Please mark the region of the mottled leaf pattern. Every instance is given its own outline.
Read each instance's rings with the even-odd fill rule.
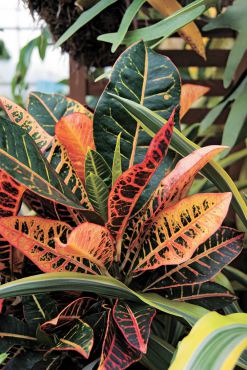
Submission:
[[[61,255],[70,256],[75,256],[87,259],[98,266],[101,270],[105,271],[107,266],[112,264],[113,260],[114,247],[112,239],[108,230],[104,227],[96,224],[85,222],[74,229],[69,236],[66,244],[59,241],[56,242],[56,249]]]
[[[113,317],[118,327],[129,344],[140,352],[145,353],[147,352],[147,345],[150,333],[150,329],[152,321],[156,312],[153,308],[147,306],[131,303],[122,302],[117,300],[113,309]]]
[[[5,111],[12,122],[18,125],[23,129],[28,132],[28,133],[40,148],[44,150],[46,148],[51,144],[53,138],[49,135],[29,113],[15,103],[3,97],[0,97],[0,105]]]
[[[0,234],[12,245],[24,254],[44,272],[51,272],[72,271],[85,272],[93,274],[101,273],[98,268],[86,259],[66,256],[66,258],[55,250],[56,240],[60,240],[66,242],[69,235],[72,230],[67,224],[53,220],[47,220],[40,218],[23,216],[21,217],[10,217],[2,219],[0,225]]]
[[[122,335],[115,322],[112,316],[112,312],[109,311],[106,331],[102,348],[102,351],[98,370],[102,370],[125,369],[133,363],[137,361],[141,358],[141,352],[137,351],[131,346],[127,342]]]
[[[65,147],[73,167],[77,174],[80,179],[85,183],[85,160],[88,149],[95,149],[94,141],[93,136],[93,122],[87,115],[80,113],[73,113],[61,118],[57,123],[55,127],[55,132],[58,139]]]
[[[213,194],[205,194],[193,195],[184,199],[172,206],[159,213],[145,235],[143,240],[143,244],[138,257],[139,259],[134,272],[151,269],[154,269],[163,265],[171,265],[183,263],[191,257],[200,244],[204,243],[221,225],[227,213],[231,198],[231,193]]]
[[[54,136],[55,132],[55,125],[57,121],[61,118],[70,114],[76,112],[82,113],[88,115],[92,120],[92,113],[88,110],[82,105],[78,102],[74,100],[64,96],[57,94],[49,94],[38,92],[32,92],[29,96],[27,104],[27,108],[29,113],[34,117],[43,129],[51,135]]]
[[[121,239],[129,217],[138,199],[154,173],[167,153],[168,147],[171,139],[174,122],[174,112],[173,112],[167,123],[162,128],[154,137],[149,147],[143,162],[135,165],[124,172],[116,181],[110,193],[108,201],[108,219],[107,226],[115,239],[116,238],[118,259],[120,258],[121,252]]]
[[[158,289],[167,289],[184,285],[188,285],[205,282],[210,280],[235,258],[236,258],[242,249],[244,234],[228,227],[222,227],[214,233],[205,243],[200,246],[191,259],[188,260],[181,264],[173,266],[164,266],[162,271],[158,271],[158,279],[152,277],[152,283],[148,285],[144,291]]]

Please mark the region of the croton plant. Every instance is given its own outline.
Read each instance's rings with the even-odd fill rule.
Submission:
[[[56,94],[30,93],[26,110],[1,96],[1,106],[6,113],[6,118],[1,118],[0,131],[0,156],[1,160],[0,183],[1,216],[0,233],[1,280],[4,284],[1,288],[1,305],[0,328],[2,360],[6,369],[64,369],[71,365],[75,369],[124,369],[130,367],[156,369],[168,368],[178,342],[195,322],[209,310],[222,310],[236,299],[235,294],[222,284],[221,270],[241,252],[243,234],[234,229],[222,226],[231,201],[231,193],[205,193],[189,195],[190,188],[195,177],[211,159],[225,148],[213,145],[197,149],[181,159],[169,148],[173,135],[174,126],[179,130],[180,81],[177,69],[167,57],[157,54],[140,42],[127,49],[114,65],[109,83],[99,100],[94,114],[73,100]],[[146,133],[141,122],[126,110],[113,94],[133,101],[157,113],[164,124],[153,138]],[[184,113],[193,97],[184,93],[181,102]]]

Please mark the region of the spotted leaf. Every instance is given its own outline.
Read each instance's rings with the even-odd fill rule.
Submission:
[[[157,278],[152,278],[152,283],[148,285],[145,291],[152,290],[167,289],[184,285],[192,285],[198,283],[202,283],[210,280],[235,258],[238,256],[242,249],[244,234],[228,227],[222,227],[212,235],[209,239],[198,248],[192,258],[183,263],[176,266],[164,266],[162,271],[158,269],[159,277]]]
[[[95,149],[94,141],[93,136],[93,122],[87,115],[80,113],[73,113],[61,118],[57,123],[55,127],[55,132],[58,139],[65,147],[68,153],[68,155],[77,174],[81,180],[85,183],[85,160],[88,149]]]
[[[121,331],[118,328],[112,316],[111,310],[109,311],[106,330],[103,344],[99,367],[98,370],[126,369],[128,367],[133,363],[137,361],[141,358],[141,352],[131,347],[122,335]]]
[[[85,114],[92,119],[92,113],[82,105],[78,102],[70,98],[57,94],[49,94],[38,92],[31,92],[28,98],[27,107],[28,112],[33,116],[44,130],[51,135],[54,136],[55,132],[55,124],[64,116],[66,116],[72,113],[77,112]]]
[[[130,303],[121,302],[117,300],[114,307],[113,312],[113,317],[118,327],[122,333],[128,343],[134,348],[143,353],[147,353],[147,345],[150,333],[151,324],[156,312],[153,308],[147,306]]]
[[[66,242],[72,230],[70,226],[65,223],[53,220],[45,220],[38,217],[25,216],[21,217],[10,217],[2,219],[0,225],[0,234],[12,245],[24,254],[44,272],[59,272],[63,271],[86,272],[92,274],[100,273],[98,268],[86,259],[73,257],[74,256],[65,256],[59,253],[55,248],[56,244],[56,240],[60,240]]]
[[[114,247],[112,239],[110,234],[106,228],[102,226],[95,224],[86,222],[78,226],[73,230],[69,236],[66,244],[65,244],[58,240],[56,244],[56,251],[62,255],[69,256],[76,256],[82,258],[87,259],[99,267],[102,271],[106,271],[106,266],[111,265],[113,261]]]
[[[180,264],[188,260],[193,254],[200,244],[204,243],[221,225],[227,213],[231,198],[231,193],[209,194],[197,194],[183,199],[174,205],[160,212],[154,220],[144,237],[142,247],[139,254],[139,259],[135,268],[135,272],[152,269],[165,265],[171,265]]]
[[[142,163],[134,165],[123,173],[116,181],[110,193],[108,201],[108,219],[107,226],[113,236],[116,240],[118,259],[121,254],[121,248],[122,236],[131,213],[138,199],[154,173],[167,153],[168,147],[171,139],[174,122],[174,111],[166,124],[165,124],[152,140],[145,157]]]
[[[18,105],[15,103],[9,100],[4,97],[0,97],[0,105],[5,111],[9,117],[10,121],[18,125],[23,129],[28,132],[28,133],[40,148],[44,150],[46,148],[50,145],[52,141],[52,137],[41,127],[34,117]]]

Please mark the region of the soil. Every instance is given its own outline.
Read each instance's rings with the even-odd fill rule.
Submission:
[[[101,42],[97,41],[97,38],[100,34],[117,31],[123,15],[126,9],[126,5],[125,0],[122,0],[110,6],[97,16],[90,22],[79,30],[61,46],[62,50],[69,53],[72,58],[80,65],[85,65],[89,67],[93,66],[97,67],[111,64],[117,58],[110,52],[111,44]],[[49,27],[55,41],[72,25],[81,14],[83,10],[75,4],[76,0],[23,0],[25,4],[27,4],[32,14],[37,14],[41,19],[45,20]]]

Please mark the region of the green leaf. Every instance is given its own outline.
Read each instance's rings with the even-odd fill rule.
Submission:
[[[157,336],[151,333],[148,345],[148,349],[147,354],[143,357],[141,361],[147,368],[147,369],[154,370],[166,370],[169,368],[173,355],[175,351],[175,348],[167,342],[163,340]]]
[[[247,346],[247,314],[238,313],[225,316],[223,316],[215,312],[210,312],[197,322],[187,337],[184,338],[180,344],[175,359],[170,368],[170,370],[178,370],[182,369],[186,370],[205,369],[233,369],[241,353]]]
[[[87,153],[85,161],[85,171],[86,177],[91,173],[98,176],[99,177],[104,181],[107,186],[111,186],[111,179],[112,175],[110,167],[108,165],[102,156],[97,152],[91,149],[87,152]]]
[[[233,281],[236,281],[242,285],[247,288],[247,274],[231,266],[226,266],[224,270],[224,271],[229,279]]]
[[[153,25],[148,27],[144,27],[133,31],[129,31],[126,35],[122,42],[122,43],[126,45],[130,45],[135,42],[139,41],[141,39],[145,41],[152,41],[154,40],[160,42],[160,40],[166,38],[175,32],[180,28],[184,26],[192,21],[201,15],[209,6],[213,5],[218,1],[214,0],[196,0],[190,4],[168,17],[160,21]],[[117,34],[111,33],[104,37],[104,41],[109,42],[115,41]]]
[[[117,33],[111,34],[106,34],[100,35],[97,39],[100,41],[108,42],[112,43],[112,46],[111,51],[114,53],[117,49],[121,43],[125,36],[131,23],[135,16],[142,6],[146,1],[147,0],[134,0],[128,7],[123,17],[118,30]]]
[[[77,31],[89,22],[100,13],[105,9],[116,2],[118,0],[114,0],[102,1],[102,0],[98,2],[93,6],[87,10],[82,12],[82,13],[79,17],[63,34],[58,40],[55,45],[55,47],[61,46],[64,42],[68,39]]]
[[[238,36],[234,43],[234,45],[230,52],[226,67],[224,74],[224,86],[227,87],[229,86],[233,78],[239,64],[247,49],[246,38],[247,27],[247,23],[246,0],[236,0],[232,5],[227,8],[225,12],[221,14],[217,17],[211,20],[211,22],[204,27],[204,30],[207,31],[219,28],[230,28],[238,32]]]
[[[223,168],[215,162],[211,160],[201,171],[202,174],[215,184],[218,189],[222,192],[227,192],[231,191],[233,195],[232,205],[244,224],[247,226],[247,207],[234,182]],[[112,94],[113,97],[122,103],[126,110],[139,119],[142,126],[150,136],[154,136],[163,125],[164,121],[158,114],[134,102]],[[171,145],[172,149],[179,153],[180,155],[185,156],[200,147],[189,140],[178,130],[174,128]]]
[[[120,147],[121,133],[121,131],[118,135],[114,152],[112,168],[112,186],[113,186],[118,177],[122,174],[122,164]]]
[[[121,150],[122,166],[123,172],[134,164],[142,162],[151,140],[151,138],[141,129],[139,120],[131,116],[122,105],[110,96],[109,93],[113,93],[125,98],[130,99],[155,111],[167,120],[170,116],[174,107],[179,104],[180,96],[180,78],[177,70],[173,63],[166,57],[158,54],[146,47],[142,41],[127,49],[118,59],[114,66],[109,83],[100,98],[95,111],[94,118],[94,137],[97,150],[104,158],[111,168],[118,135],[121,131]],[[149,198],[152,189],[157,186],[159,182],[171,165],[175,155],[170,153],[162,163],[152,179],[149,186],[145,190],[142,195],[141,203]],[[178,113],[175,121],[178,129]]]
[[[0,364],[3,364],[4,362],[8,357],[8,353],[1,353],[0,356]]]
[[[88,196],[89,199],[95,210],[104,220],[105,221],[107,221],[108,213],[107,204],[109,192],[109,190],[104,181],[97,175],[91,172],[86,178],[86,189]]]
[[[16,345],[30,346],[34,344],[38,340],[32,334],[32,330],[29,328],[27,324],[11,315],[6,316],[2,315],[1,314],[0,321],[0,329],[1,345],[3,341],[7,343],[11,346]]]
[[[16,180],[27,187],[33,192],[43,197],[68,206],[80,209],[82,208],[72,192],[64,183],[62,180],[51,167],[47,161],[41,154],[38,148],[30,136],[21,128],[2,118],[1,117],[0,132],[0,154],[1,168]]]
[[[137,293],[118,280],[111,277],[89,275],[81,273],[66,273],[47,273],[20,279],[4,284],[0,286],[0,297],[2,298],[13,297],[19,295],[27,295],[35,293],[36,294],[44,292],[74,290],[72,291],[90,292],[110,298],[117,298],[137,302],[142,302],[163,312],[179,317],[182,317],[191,325],[208,312],[207,310],[201,307],[182,302],[175,302],[159,296],[159,295],[151,293]]]

